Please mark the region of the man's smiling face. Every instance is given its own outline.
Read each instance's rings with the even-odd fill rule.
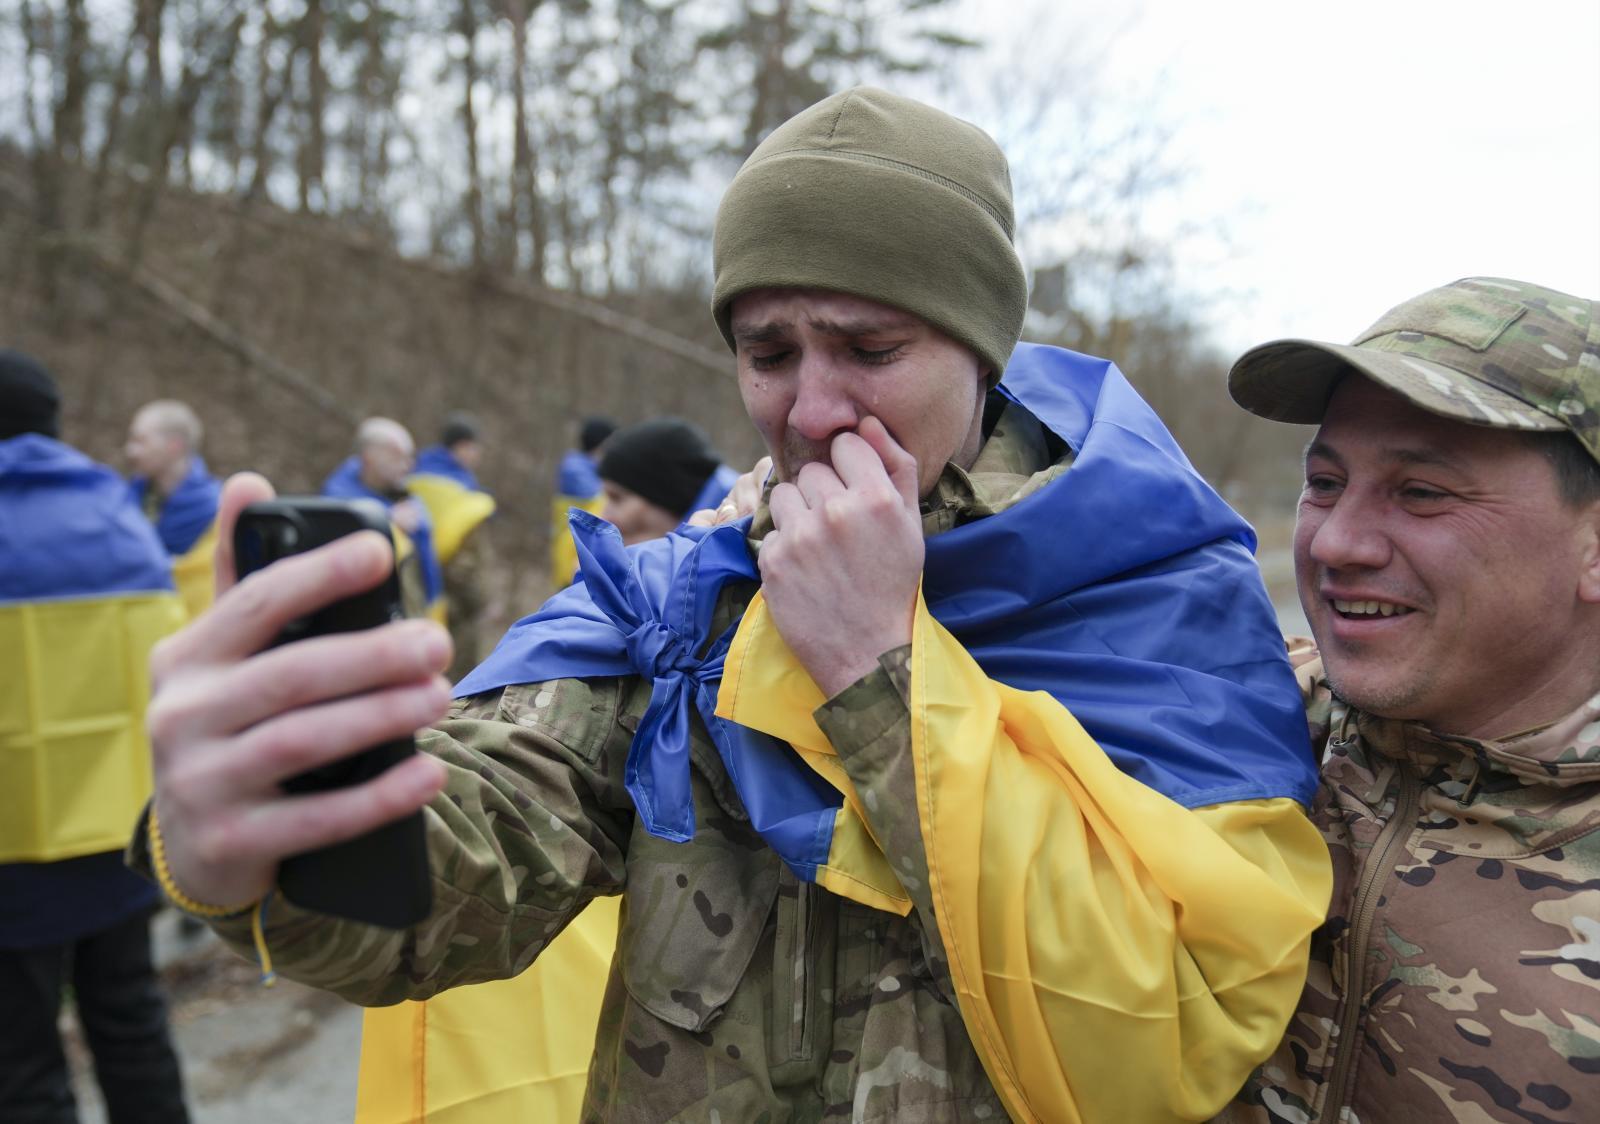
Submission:
[[[877,416],[897,442],[917,459],[920,496],[929,494],[948,461],[969,467],[979,449],[986,374],[976,354],[913,315],[870,300],[820,290],[767,289],[742,294],[732,304],[731,326],[736,345],[739,383],[746,410],[762,435],[780,480],[793,481],[803,465],[812,461],[828,462],[831,439],[854,429],[866,416]]]
[[[1337,385],[1306,459],[1306,483],[1299,508],[1293,549],[1301,599],[1335,692],[1358,708],[1387,717],[1419,720],[1449,733],[1485,737],[1508,735],[1560,716],[1549,711],[1571,694],[1574,673],[1592,678],[1590,618],[1579,594],[1593,529],[1561,496],[1551,462],[1521,434],[1457,422],[1426,412],[1364,377],[1351,374]]]

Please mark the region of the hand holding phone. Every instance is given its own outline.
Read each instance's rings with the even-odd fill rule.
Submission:
[[[432,621],[401,621],[359,631],[310,636],[273,647],[284,631],[345,598],[378,588],[393,573],[392,546],[380,535],[363,531],[281,560],[240,583],[234,583],[234,527],[238,513],[251,502],[273,499],[270,484],[248,474],[232,478],[224,488],[219,515],[218,597],[212,608],[156,648],[151,663],[154,693],[147,717],[154,758],[157,805],[172,875],[185,894],[209,904],[228,905],[255,900],[278,883],[280,861],[365,834],[420,809],[444,784],[443,766],[425,754],[411,754],[372,778],[324,791],[287,793],[283,782],[392,740],[401,739],[442,717],[449,703],[449,685],[439,676],[450,656],[449,636]]]
[[[287,898],[303,908],[399,929],[424,919],[431,907],[431,890],[422,816],[418,811],[354,838],[283,859],[277,883]],[[254,502],[240,512],[234,530],[235,566],[240,580],[296,554],[302,554],[364,530],[389,537],[388,516],[377,502],[316,497],[296,497]],[[390,573],[378,586],[345,597],[286,624],[270,646],[279,647],[313,637],[357,632],[404,620],[399,583],[391,557]],[[281,786],[286,793],[322,792],[357,785],[375,778],[415,753],[414,736],[407,734],[284,779]]]

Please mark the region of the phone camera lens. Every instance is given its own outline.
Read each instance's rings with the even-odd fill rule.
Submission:
[[[259,569],[266,563],[266,541],[260,530],[252,526],[244,528],[239,538],[239,547],[243,568],[248,571]]]

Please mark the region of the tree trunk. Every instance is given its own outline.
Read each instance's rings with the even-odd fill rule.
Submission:
[[[116,157],[126,117],[126,107],[131,79],[131,62],[142,25],[140,8],[136,7],[130,33],[123,43],[119,56],[111,93],[107,106],[102,144],[98,152],[90,186],[86,215],[86,227],[92,231],[98,229],[101,224],[103,201],[112,162]]]
[[[322,59],[322,42],[324,37],[325,15],[321,0],[307,0],[300,27],[300,48],[305,67],[306,86],[305,117],[298,150],[299,203],[302,213],[310,211],[314,192],[326,210],[326,198],[323,182],[326,154],[324,115],[327,92],[327,78]]]
[[[472,0],[462,0],[459,10],[459,31],[467,38],[463,64],[464,90],[462,108],[463,127],[466,141],[468,181],[466,207],[471,236],[471,258],[474,269],[482,269],[486,260],[482,185],[477,140],[477,120],[474,102],[474,88],[478,79],[476,50],[477,24]]]
[[[214,74],[231,66],[246,16],[242,10],[221,30],[208,59],[203,50],[207,36],[203,30],[196,34],[189,58],[184,61],[178,88],[152,163],[151,174],[143,184],[126,250],[128,268],[137,268],[142,258],[145,235],[167,177],[165,173],[180,140],[192,126],[196,105],[208,79]]]
[[[294,60],[294,49],[285,61],[281,71],[275,73],[271,60],[272,42],[281,31],[269,15],[264,22],[257,54],[257,111],[252,143],[252,176],[244,197],[245,204],[253,203],[265,194],[271,167],[271,151],[269,141],[272,125],[279,106],[288,88]]]
[[[505,0],[505,6],[512,23],[512,81],[514,148],[511,210],[513,244],[520,259],[520,234],[525,229],[531,234],[532,252],[527,272],[536,282],[543,283],[546,273],[546,231],[538,192],[535,158],[527,120],[527,87],[528,23],[537,5],[526,0]]]
[[[53,318],[63,310],[59,297],[60,248],[59,237],[64,227],[61,205],[61,161],[52,138],[45,137],[42,124],[43,114],[35,102],[32,82],[26,79],[23,83],[24,110],[27,118],[32,150],[34,185],[35,220],[40,234],[36,242],[36,265],[45,306]],[[47,33],[40,25],[31,0],[23,0],[20,15],[25,47],[24,75],[28,74],[36,56],[49,61],[49,45],[41,41]]]

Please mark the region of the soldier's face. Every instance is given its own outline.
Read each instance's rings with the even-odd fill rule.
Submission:
[[[136,476],[153,477],[161,474],[178,459],[186,455],[182,441],[159,425],[159,419],[148,411],[140,411],[132,420],[125,442],[124,455],[132,474]]]
[[[636,493],[610,480],[602,480],[605,503],[599,516],[616,526],[626,546],[662,537],[678,526],[681,521],[680,517],[643,498]]]
[[[408,442],[394,441],[377,441],[368,445],[362,452],[362,477],[365,483],[376,491],[386,493],[401,489],[404,479],[412,470],[414,463],[414,447]]]
[[[1577,702],[1572,692],[1594,691],[1592,589],[1595,517],[1574,511],[1560,496],[1551,462],[1517,433],[1459,423],[1428,413],[1363,377],[1349,375],[1338,385],[1308,455],[1293,548],[1300,596],[1335,691],[1369,714],[1422,721],[1444,732],[1481,737],[1502,737],[1557,718]]]
[[[735,338],[740,389],[748,413],[762,435],[780,480],[793,481],[803,465],[812,461],[828,462],[832,438],[857,427],[866,416],[875,416],[918,462],[919,494],[927,496],[948,461],[970,466],[980,444],[985,371],[975,354],[915,316],[874,301],[820,290],[772,289],[743,294],[732,304],[732,331]]]

